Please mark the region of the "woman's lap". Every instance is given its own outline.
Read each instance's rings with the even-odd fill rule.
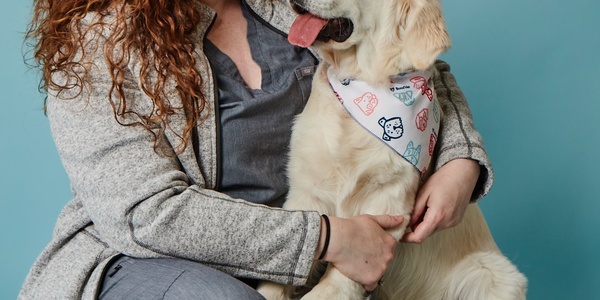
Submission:
[[[164,258],[150,259],[140,259],[128,257],[122,257],[110,265],[106,271],[100,296],[101,300],[118,299],[177,299],[181,300],[192,299],[245,299],[252,300],[264,299],[258,292],[241,281],[227,274],[195,262],[185,260]]]

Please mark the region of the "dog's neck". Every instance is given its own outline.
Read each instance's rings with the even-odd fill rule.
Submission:
[[[364,46],[360,48],[355,46],[351,48],[342,50],[334,50],[328,49],[319,51],[319,53],[329,68],[332,67],[334,72],[341,78],[352,78],[366,82],[372,85],[377,85],[389,81],[389,78],[399,74],[415,72],[415,68],[410,63],[402,63],[402,60],[397,57],[383,61],[381,57],[389,57],[391,56],[378,55],[376,49],[366,49]],[[359,53],[362,52],[371,52],[371,55],[364,55]]]
[[[372,86],[384,85],[390,82],[390,78],[392,78],[400,74],[407,74],[416,72],[415,68],[400,70],[399,68],[395,71],[388,71],[388,73],[382,73],[364,72],[356,71],[356,68],[351,67],[346,64],[338,64],[334,65],[332,64],[326,63],[324,67],[329,73],[334,74],[338,78],[350,78],[354,80],[362,81]]]

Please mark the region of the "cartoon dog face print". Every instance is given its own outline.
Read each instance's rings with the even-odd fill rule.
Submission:
[[[410,80],[413,84],[414,88],[421,90],[422,95],[426,95],[430,101],[434,100],[433,99],[433,92],[431,88],[429,88],[426,77],[421,76],[417,76],[415,77],[410,79]]]
[[[393,94],[396,98],[403,102],[406,106],[410,106],[411,105],[415,102],[415,98],[413,98],[413,92],[409,90],[408,91],[402,92],[397,92]]]
[[[379,121],[379,125],[383,128],[384,132],[383,137],[382,135],[383,140],[388,141],[402,137],[404,130],[401,118],[395,117],[390,119],[386,119],[383,116]]]
[[[414,144],[411,140],[407,146],[406,150],[402,156],[407,160],[414,165],[418,165],[421,149],[421,145],[414,147]]]
[[[427,108],[424,108],[418,113],[415,119],[415,123],[417,128],[421,131],[425,131],[427,127],[428,123],[429,116]]]
[[[365,115],[368,116],[372,114],[374,110],[377,106],[379,101],[376,95],[370,92],[367,92],[361,96],[355,99],[354,98],[354,103],[358,106]]]
[[[435,119],[435,122],[439,122],[440,120],[440,112],[437,101],[438,100],[434,101],[432,106],[434,119]]]
[[[430,133],[429,148],[429,155],[432,156],[435,149],[435,146],[437,142],[437,137],[438,139],[437,132],[436,134],[435,129],[433,129],[431,135]]]

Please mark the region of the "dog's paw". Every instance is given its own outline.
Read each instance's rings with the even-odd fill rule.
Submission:
[[[308,293],[301,298],[303,300],[321,300],[325,299],[332,300],[365,300],[364,290],[347,286],[347,288],[340,288],[339,286],[335,286],[324,284],[318,284]]]

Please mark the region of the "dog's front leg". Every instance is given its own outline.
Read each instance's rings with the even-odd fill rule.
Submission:
[[[330,264],[319,283],[308,293],[301,300],[363,300],[365,292],[364,287],[360,284],[350,279],[344,275],[338,270]]]
[[[294,288],[293,286],[289,286],[277,283],[264,281],[265,282],[261,282],[257,288],[257,291],[264,297],[268,300],[287,300],[291,299]]]

